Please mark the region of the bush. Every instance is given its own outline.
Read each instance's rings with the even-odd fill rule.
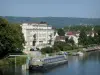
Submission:
[[[55,42],[54,45],[55,47],[56,45],[59,49],[59,50],[63,51],[63,47],[67,45],[66,44],[65,42],[57,41],[59,42]]]
[[[73,45],[73,49],[77,49],[79,48],[75,45]]]
[[[59,52],[60,50],[61,49],[57,46],[55,45],[54,44],[53,49],[55,52]]]
[[[72,50],[72,46],[68,45],[67,45],[63,47],[63,51]]]
[[[53,49],[50,47],[44,47],[46,48],[42,48],[41,51],[43,54],[48,53],[53,53]]]

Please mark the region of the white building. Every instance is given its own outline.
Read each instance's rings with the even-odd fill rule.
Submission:
[[[48,46],[52,46],[54,43],[54,29],[53,31],[52,26],[48,26],[48,24],[44,22],[40,22],[42,23],[24,23],[20,26],[22,26],[22,31],[24,35],[26,44],[25,43],[25,48],[26,50],[30,50],[32,48],[36,49],[37,48],[42,48]]]
[[[72,38],[75,44],[78,45],[78,40],[80,33],[78,32],[79,33],[72,32],[68,32],[64,35],[68,37],[68,39],[71,39]]]

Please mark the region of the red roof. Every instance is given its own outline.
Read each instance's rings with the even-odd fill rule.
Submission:
[[[67,32],[67,35],[73,35],[73,33],[71,32]]]

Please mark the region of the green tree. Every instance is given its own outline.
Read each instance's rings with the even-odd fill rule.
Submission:
[[[69,43],[69,40],[67,36],[65,39],[66,43]]]
[[[83,30],[84,29],[86,31],[91,31],[92,26],[86,26],[82,25],[84,26],[80,25],[71,25],[73,26],[68,26],[64,27],[65,32],[66,31],[71,30],[69,31],[74,31]]]
[[[58,28],[58,35],[61,36],[65,36],[65,32],[64,29],[60,28],[59,30]]]
[[[48,53],[53,53],[53,49],[50,47],[44,47],[46,48],[42,48],[41,51],[43,54]]]
[[[96,34],[95,32],[94,37],[94,44],[99,44],[97,32]]]
[[[63,47],[67,44],[64,42],[58,41],[53,44],[58,47],[61,51],[63,51]]]
[[[4,57],[5,56],[9,53],[10,53],[22,52],[24,42],[24,38],[22,33],[22,29],[21,29],[20,25],[14,24],[7,23],[9,22],[3,18],[0,17],[0,57]]]
[[[71,45],[72,47],[74,45],[74,41],[73,38],[69,39],[68,41]]]
[[[69,39],[69,44],[71,44],[72,48],[73,51],[74,47],[74,43],[75,45],[73,38]]]
[[[89,36],[88,35],[87,42],[88,40],[88,45],[95,44],[96,44],[95,39],[95,37]]]
[[[97,32],[96,38],[97,40],[96,39],[97,44],[100,44],[100,29],[98,29]]]
[[[65,51],[72,50],[72,46],[68,44],[65,44],[67,45],[63,47],[63,51]]]
[[[86,32],[83,30],[81,30],[79,38],[79,45],[87,46],[88,45],[87,36]]]
[[[60,50],[58,46],[56,45],[54,45],[53,48],[54,52],[59,52]]]

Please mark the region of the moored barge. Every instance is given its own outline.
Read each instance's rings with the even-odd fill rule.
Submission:
[[[54,56],[50,56],[42,59],[34,59],[34,58],[30,60],[29,69],[30,70],[41,71],[50,69],[63,64],[68,63],[67,56],[65,55],[58,55]]]

